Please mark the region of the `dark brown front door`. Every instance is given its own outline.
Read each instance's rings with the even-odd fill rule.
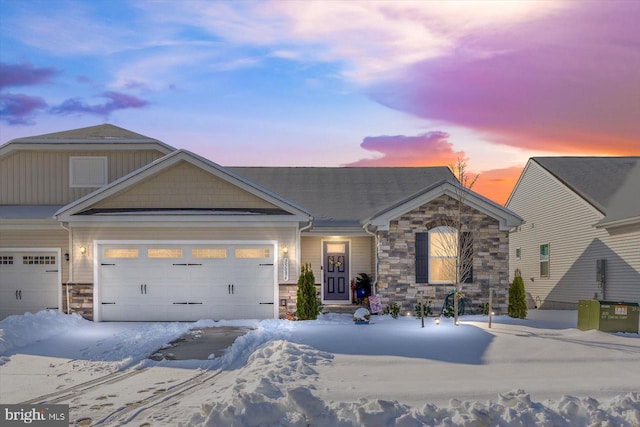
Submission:
[[[329,242],[323,242],[323,252],[324,256],[323,267],[324,274],[323,293],[324,300],[331,301],[350,301],[349,268],[349,242],[345,241],[339,241],[337,242],[331,241]]]

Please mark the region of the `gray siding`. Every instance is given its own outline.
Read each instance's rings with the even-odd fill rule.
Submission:
[[[535,162],[529,161],[524,173],[507,206],[524,218],[525,224],[510,235],[510,274],[512,279],[515,269],[520,269],[525,283],[526,290],[533,302],[541,303],[544,308],[573,308],[579,299],[602,298],[602,292],[596,280],[596,259],[606,259],[608,272],[606,291],[606,299],[640,301],[640,230],[628,230],[624,233],[612,234],[603,229],[596,229],[593,225],[603,217],[601,213],[560,182]],[[550,244],[550,276],[546,278],[540,277],[539,264],[539,246],[546,243]],[[521,249],[521,259],[516,258],[516,248]]]
[[[17,151],[0,160],[0,204],[7,205],[65,205],[96,190],[96,188],[71,188],[69,181],[69,158],[73,156],[98,156],[107,157],[108,166],[108,181],[111,182],[163,156],[158,150],[123,150],[121,151]]]

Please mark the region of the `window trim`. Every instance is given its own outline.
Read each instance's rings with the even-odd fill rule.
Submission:
[[[99,188],[107,184],[108,184],[108,158],[105,156],[69,156],[69,184],[71,188]],[[87,184],[77,183],[75,170],[74,165],[75,161],[76,162],[80,160],[100,160],[102,164],[102,182],[99,184]]]
[[[428,267],[428,283],[436,285],[443,284],[455,284],[456,280],[454,271],[454,277],[450,280],[434,280],[432,276],[434,269],[432,265],[432,259],[457,259],[457,248],[456,253],[452,256],[433,256],[431,253],[433,240],[431,235],[438,233],[456,233],[456,239],[457,243],[459,246],[460,231],[452,227],[446,226],[440,226],[430,229],[428,232],[428,243],[427,247]]]
[[[550,278],[550,243],[539,244],[539,272],[540,278]],[[543,263],[547,263],[546,274],[543,274],[542,267]],[[546,259],[543,258],[542,248],[546,246]]]

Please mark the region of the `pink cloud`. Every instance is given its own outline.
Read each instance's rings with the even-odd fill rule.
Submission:
[[[565,153],[577,152],[586,153],[631,154],[640,152],[640,33],[636,24],[640,21],[640,2],[626,1],[586,1],[570,3],[571,9],[503,30],[479,33],[462,41],[455,53],[448,56],[423,62],[411,68],[402,81],[379,86],[372,91],[374,98],[384,105],[428,119],[442,121],[485,132],[496,142],[523,148]]]
[[[29,63],[17,64],[8,64],[0,61],[0,88],[20,86],[29,86],[47,82],[58,72],[54,67],[35,67]]]
[[[402,135],[366,137],[361,144],[362,149],[381,154],[381,157],[370,159],[362,159],[346,166],[423,166],[446,165],[453,163],[458,155],[464,156],[464,152],[457,152],[453,150],[453,144],[448,141],[449,134],[439,131],[435,131],[415,136],[406,136]]]
[[[473,190],[494,201],[502,205],[506,202],[518,179],[524,167],[510,167],[507,168],[488,170],[480,172],[479,177],[474,186]]]

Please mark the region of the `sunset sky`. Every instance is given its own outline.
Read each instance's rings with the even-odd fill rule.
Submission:
[[[504,204],[527,159],[532,156],[591,155],[640,155],[640,0],[502,1],[193,1],[38,1],[0,0],[0,141],[106,123],[111,123],[195,152],[225,166],[427,166],[451,164],[458,155],[468,159],[469,170],[481,174],[474,190]]]

